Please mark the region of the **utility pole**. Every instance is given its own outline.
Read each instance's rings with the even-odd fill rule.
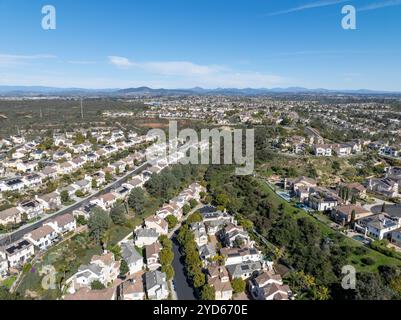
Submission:
[[[83,105],[83,101],[82,96],[80,100],[81,106],[81,118],[84,119],[84,112]]]
[[[43,119],[42,107],[40,107],[40,118]]]

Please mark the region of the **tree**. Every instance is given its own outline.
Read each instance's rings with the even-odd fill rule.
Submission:
[[[105,233],[108,229],[110,225],[110,219],[108,215],[105,211],[98,207],[97,206],[94,210],[93,208],[92,214],[88,222],[89,235],[96,243],[100,244]]]
[[[198,201],[195,199],[191,199],[189,202],[191,209],[193,209],[198,205]]]
[[[195,213],[194,213],[190,216],[188,217],[187,222],[189,224],[201,222],[203,221],[203,217],[202,217],[201,213],[197,212]]]
[[[233,289],[234,293],[241,293],[245,291],[246,286],[246,282],[241,278],[237,278],[233,280],[232,279],[231,285]]]
[[[107,183],[111,183],[113,181],[113,177],[111,173],[110,172],[106,172],[105,177],[105,179]]]
[[[193,276],[193,284],[196,289],[200,288],[205,285],[206,281],[205,275],[199,267],[194,273]]]
[[[82,225],[87,225],[88,221],[86,220],[84,216],[80,215],[76,218],[76,220],[78,224],[84,226]]]
[[[77,190],[75,193],[76,196],[80,198],[84,197],[85,195],[81,190]]]
[[[126,276],[126,274],[130,271],[129,267],[127,263],[124,259],[122,259],[120,265],[120,275],[122,276]]]
[[[91,185],[92,189],[97,189],[98,187],[97,181],[94,179],[92,179]]]
[[[172,241],[169,239],[167,235],[161,235],[159,238],[159,242],[160,242],[163,248],[168,248],[172,249],[173,245]]]
[[[65,190],[60,193],[61,202],[64,204],[68,203],[70,201],[70,197],[67,190]]]
[[[356,211],[354,210],[352,210],[351,215],[351,226],[354,226],[354,224],[356,220]]]
[[[168,281],[173,279],[175,274],[174,267],[173,269],[172,265],[163,265],[161,269],[162,272],[166,273],[166,276]]]
[[[145,193],[143,189],[139,188],[134,188],[131,192],[128,199],[128,204],[130,208],[134,210],[137,215],[142,215],[144,212],[146,201]]]
[[[174,254],[171,249],[167,248],[163,248],[160,252],[159,259],[161,264],[164,265],[171,265],[174,259]]]
[[[74,144],[77,145],[81,144],[85,142],[85,136],[81,133],[77,133],[75,137],[74,138]]]
[[[95,280],[91,282],[91,289],[94,290],[101,290],[105,289],[105,287],[100,281],[96,280]]]
[[[178,223],[178,219],[173,215],[170,215],[165,218],[166,222],[167,221],[169,229],[171,230],[175,228]]]
[[[218,195],[217,195],[216,199],[217,205],[221,206],[226,208],[229,202],[229,197],[225,194],[220,194]]]
[[[208,301],[215,300],[215,291],[214,287],[213,287],[209,285],[205,285],[202,289],[201,294],[201,300]]]
[[[126,221],[125,216],[125,210],[124,205],[120,204],[117,204],[111,209],[110,213],[110,217],[114,224],[117,225],[124,225]]]
[[[186,204],[185,204],[182,209],[183,211],[184,216],[186,216],[191,210],[191,209],[190,205]]]

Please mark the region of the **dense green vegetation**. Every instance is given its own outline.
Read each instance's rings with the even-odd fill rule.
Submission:
[[[298,210],[282,200],[265,184],[260,180],[250,176],[244,177],[234,175],[231,166],[211,166],[206,173],[205,177],[213,204],[224,207],[233,214],[239,214],[243,217],[252,221],[257,231],[267,238],[277,248],[271,253],[277,262],[295,270],[289,273],[288,278],[299,298],[312,299],[327,299],[331,298],[342,299],[348,298],[355,299],[378,299],[384,296],[388,299],[394,298],[398,293],[393,290],[388,290],[385,279],[380,271],[384,268],[390,268],[393,273],[401,267],[401,261],[387,257],[361,245],[332,230],[327,226],[306,213]],[[343,277],[341,273],[342,267],[349,264],[353,265],[358,269],[356,290],[346,291],[341,288],[341,281]],[[373,291],[367,290],[369,282],[377,289]],[[298,274],[301,269],[304,273],[302,277]]]

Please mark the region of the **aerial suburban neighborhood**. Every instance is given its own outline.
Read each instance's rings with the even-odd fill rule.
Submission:
[[[89,317],[98,318],[94,311],[112,311],[114,317],[127,305],[130,317],[162,318],[231,317],[270,318],[277,307],[279,318],[303,306],[308,314],[325,315],[334,307],[341,317],[352,316],[340,302],[401,300],[401,49],[399,40],[401,0],[345,0],[217,1],[197,0],[73,1],[59,0],[44,5],[40,0],[20,1],[0,0],[0,94],[0,300],[71,305],[68,311],[87,317],[75,309],[77,301],[108,301],[119,306],[84,307]],[[29,316],[62,313],[40,306],[40,313],[27,306]],[[368,306],[348,304],[359,319]],[[1,308],[20,316],[18,305]],[[375,307],[383,314],[388,307]],[[315,301],[331,301],[323,305]]]

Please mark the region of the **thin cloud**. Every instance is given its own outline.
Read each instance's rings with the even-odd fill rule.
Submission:
[[[235,87],[239,88],[250,87],[265,87],[284,83],[286,80],[280,76],[250,71],[238,71],[219,65],[201,65],[186,61],[147,62],[136,62],[132,61],[127,58],[118,56],[109,56],[109,62],[113,65],[122,70],[139,69],[150,75],[168,77],[168,83],[172,84],[173,82],[177,83],[177,87],[182,87],[183,83],[190,86],[217,87]],[[168,85],[167,82],[164,86]]]
[[[152,73],[169,76],[184,76],[205,75],[212,74],[221,70],[225,68],[218,66],[211,66],[195,64],[191,62],[185,61],[178,61],[156,62],[140,62],[130,61],[128,58],[116,56],[109,56],[109,62],[119,68],[139,68]]]
[[[323,0],[321,1],[320,1],[309,3],[296,7],[285,10],[275,12],[267,14],[267,16],[273,16],[282,15],[295,12],[311,9],[323,7],[340,4],[346,2],[350,1],[348,0]]]
[[[358,11],[368,11],[375,10],[383,8],[401,5],[401,0],[391,0],[389,1],[385,1],[373,3],[369,4],[358,9]]]
[[[67,62],[70,64],[85,65],[91,65],[96,64],[96,61],[92,61],[76,60],[71,60]]]
[[[16,55],[4,54],[0,54],[0,65],[5,66],[18,65],[22,64],[26,64],[31,61],[36,60],[42,60],[53,59],[57,58],[56,56],[52,55],[43,54],[31,55]]]

